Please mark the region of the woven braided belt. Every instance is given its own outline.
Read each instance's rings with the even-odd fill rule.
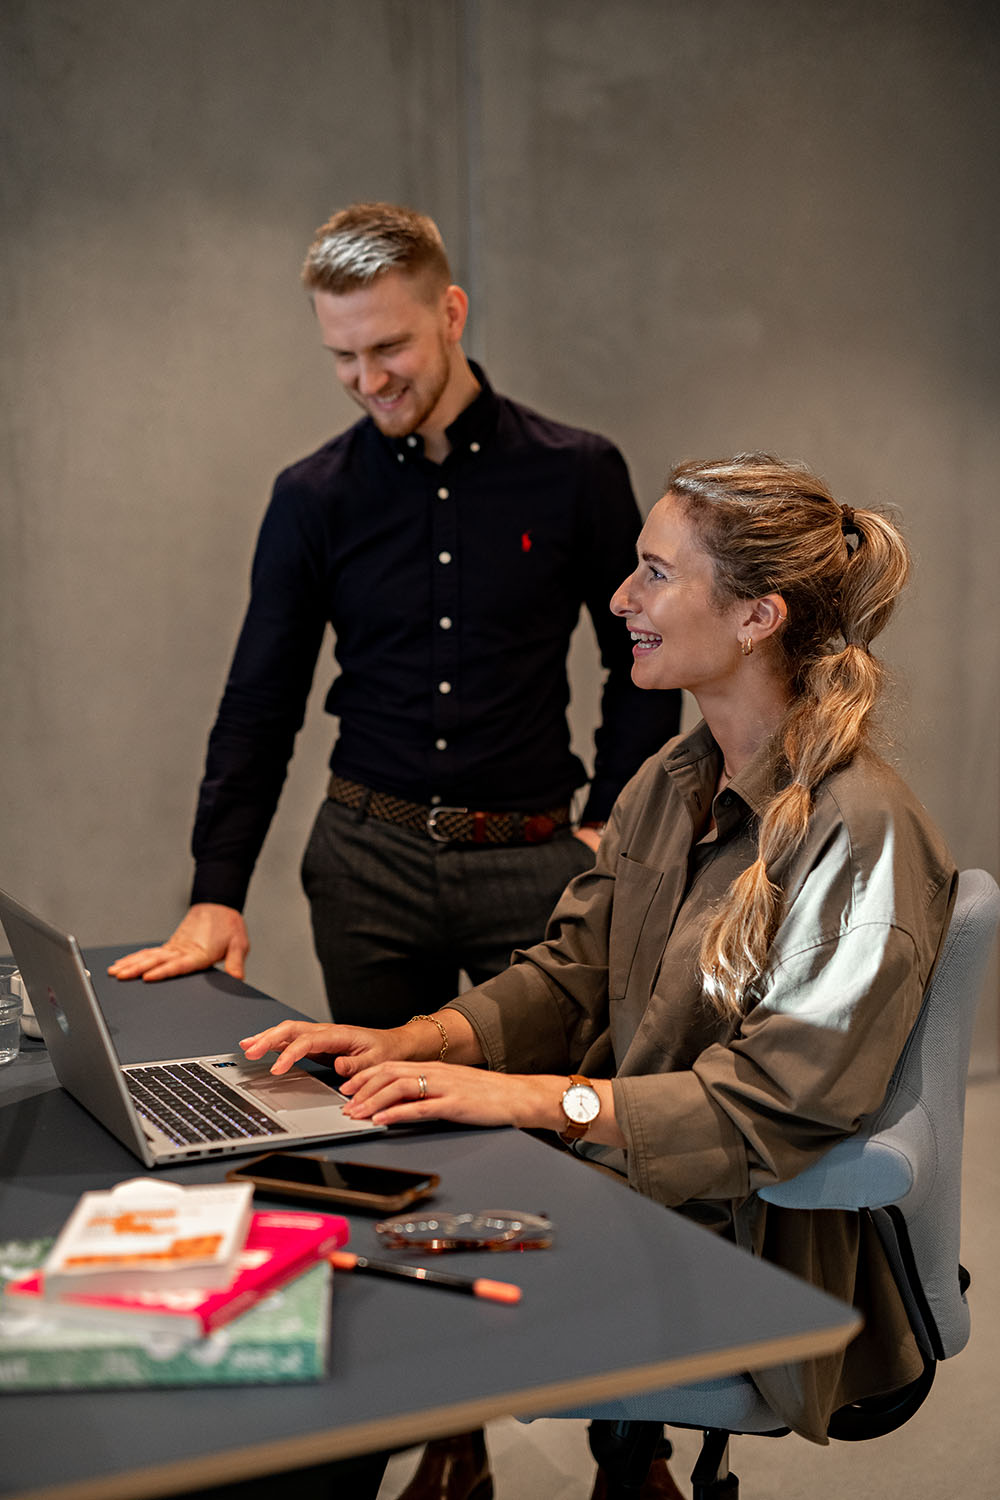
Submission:
[[[333,774],[328,783],[328,797],[338,804],[444,844],[534,844],[548,842],[558,830],[570,825],[569,806],[533,813],[477,811],[462,807],[420,805]]]

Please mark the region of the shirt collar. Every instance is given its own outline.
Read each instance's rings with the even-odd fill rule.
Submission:
[[[761,746],[752,758],[729,783],[728,789],[741,798],[752,812],[759,817],[776,794],[790,780],[784,763],[780,739],[775,735]]]
[[[469,360],[469,366],[480,387],[478,393],[445,430],[453,454],[465,451],[476,454],[486,445],[496,430],[500,406],[499,400],[484,371],[475,361]],[[405,437],[383,439],[400,459],[423,457],[424,440],[416,433]]]
[[[734,821],[742,821],[748,812],[759,817],[777,792],[788,780],[778,737],[771,737],[756,753],[716,798],[716,817],[721,831],[728,831]],[[662,753],[665,770],[679,773],[690,786],[696,800],[702,806],[713,799],[721,767],[721,750],[703,719],[686,735],[668,745]]]

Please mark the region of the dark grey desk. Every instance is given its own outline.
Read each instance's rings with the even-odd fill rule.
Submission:
[[[852,1310],[774,1268],[755,1260],[574,1159],[514,1130],[447,1129],[343,1142],[329,1154],[437,1171],[443,1181],[434,1205],[446,1209],[514,1208],[547,1212],[558,1228],[552,1249],[489,1259],[488,1274],[520,1283],[525,1295],[518,1307],[503,1307],[429,1288],[340,1274],[335,1281],[330,1372],[319,1384],[251,1388],[5,1395],[0,1402],[0,1495],[29,1500],[132,1500],[272,1473],[474,1427],[496,1416],[552,1412],[585,1402],[836,1350],[857,1331]],[[0,1072],[0,1237],[29,1237],[56,1232],[79,1193],[141,1173],[142,1165],[57,1087],[42,1046],[29,1042],[17,1061]],[[104,976],[106,963],[124,949],[93,950],[88,959],[123,1061],[224,1049],[285,1012],[275,1001],[217,972],[155,986],[120,985]],[[375,1248],[373,1219],[354,1216],[351,1243],[361,1253]],[[226,1166],[212,1162],[169,1174],[185,1181],[221,1179]],[[448,1256],[448,1269],[483,1275],[482,1256]]]

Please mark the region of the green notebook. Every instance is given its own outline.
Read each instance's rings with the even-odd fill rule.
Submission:
[[[259,1384],[313,1381],[326,1373],[330,1323],[331,1267],[324,1261],[283,1286],[241,1316],[200,1340],[182,1342],[168,1334],[123,1328],[119,1322],[107,1327],[75,1325],[48,1315],[35,1317],[6,1310],[0,1297],[0,1392],[142,1387]],[[39,1267],[53,1240],[0,1242],[0,1286]]]

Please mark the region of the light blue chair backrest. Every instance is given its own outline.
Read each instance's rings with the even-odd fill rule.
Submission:
[[[970,1312],[959,1279],[962,1150],[965,1097],[972,1033],[977,1003],[1000,914],[1000,887],[985,870],[962,871],[951,922],[919,1015],[897,1065],[883,1104],[852,1137],[839,1143],[795,1179],[760,1190],[762,1199],[788,1207],[871,1210],[907,1304],[914,1331],[927,1357],[937,1360],[957,1354],[969,1340]]]
[[[965,1094],[975,1011],[1000,914],[1000,887],[986,871],[961,872],[951,921],[917,1020],[896,1067],[882,1105],[862,1126],[794,1179],[760,1190],[764,1200],[792,1208],[868,1210],[876,1222],[933,1378],[933,1362],[960,1352],[969,1338],[969,1309],[960,1280],[961,1168]],[[614,1422],[669,1423],[739,1432],[766,1432],[781,1425],[748,1376],[735,1376],[656,1391],[562,1414]],[[914,1411],[931,1383],[927,1379],[905,1412]],[[852,1435],[877,1436],[878,1425]]]

